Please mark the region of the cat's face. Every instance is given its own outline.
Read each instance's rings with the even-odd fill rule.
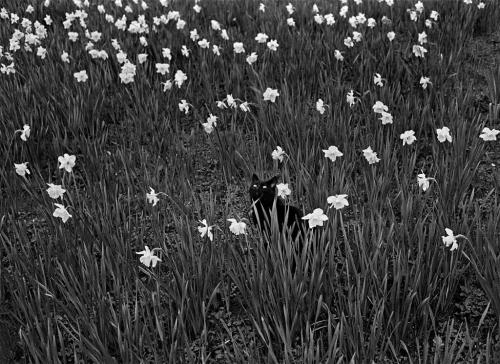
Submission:
[[[252,183],[249,190],[250,196],[253,202],[258,200],[264,205],[272,205],[275,197],[277,193],[276,185],[279,178],[276,176],[267,181],[260,181],[259,177],[253,174],[252,179]]]

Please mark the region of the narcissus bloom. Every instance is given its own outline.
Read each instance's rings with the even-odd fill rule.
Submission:
[[[499,130],[493,129],[489,129],[488,127],[484,127],[480,136],[480,138],[484,140],[485,141],[495,141],[497,140],[496,137],[500,132]]]
[[[328,26],[333,26],[335,23],[336,22],[333,14],[331,13],[324,15],[324,18]]]
[[[403,143],[404,146],[406,144],[410,145],[416,140],[415,133],[413,130],[408,130],[406,131],[400,135],[400,139],[402,139]]]
[[[266,43],[268,39],[269,38],[267,34],[263,33],[258,33],[255,39],[258,43]]]
[[[184,45],[181,48],[181,52],[184,57],[189,57],[190,51],[187,47],[188,46]]]
[[[205,49],[209,48],[210,44],[210,42],[208,42],[205,38],[203,39],[199,41],[198,40],[198,44],[201,48]]]
[[[216,120],[217,122],[217,116],[210,114],[208,118],[206,123],[202,123],[202,125],[206,133],[210,134],[214,129],[217,125]]]
[[[183,71],[179,70],[178,69],[174,77],[175,84],[176,84],[179,89],[186,80],[187,80],[187,76]]]
[[[140,258],[140,262],[143,264],[148,267],[152,266],[154,268],[161,259],[154,255],[154,250],[150,251],[149,247],[145,245],[145,250],[140,252],[136,252],[136,254],[138,254],[142,255]]]
[[[199,39],[199,35],[197,31],[197,29],[194,29],[190,31],[190,37],[193,42]]]
[[[169,73],[170,64],[166,63],[156,63],[155,65],[156,69],[156,73],[158,73],[164,75],[167,73]]]
[[[413,54],[416,56],[414,57],[423,58],[425,57],[425,53],[427,53],[427,50],[423,47],[419,45],[413,45]]]
[[[87,75],[86,70],[82,70],[82,71],[74,73],[74,77],[76,78],[77,82],[86,82],[88,80],[88,76]]]
[[[295,27],[296,23],[295,25],[295,22],[293,18],[287,18],[287,25],[290,27]]]
[[[256,62],[258,57],[256,52],[252,52],[246,59],[246,62],[251,65]]]
[[[420,188],[422,188],[423,191],[425,191],[429,188],[431,179],[432,180],[436,180],[434,178],[426,177],[424,173],[420,173],[422,174],[418,174],[417,178],[417,182]]]
[[[352,48],[354,45],[353,41],[351,37],[346,37],[344,40],[344,45],[349,48]]]
[[[326,150],[321,150],[324,152],[325,156],[325,158],[329,158],[332,162],[335,162],[336,158],[339,157],[343,156],[343,153],[340,152],[337,146],[331,146]]]
[[[320,114],[324,114],[325,110],[325,105],[322,99],[318,99],[316,103],[316,109]]]
[[[281,162],[283,162],[283,159],[285,155],[285,153],[280,146],[277,146],[275,150],[273,150],[272,155],[272,159],[274,160],[278,160]]]
[[[428,77],[426,77],[422,76],[420,80],[420,83],[423,89],[426,89],[429,84],[432,84],[432,82],[430,82],[430,78]]]
[[[282,183],[280,183],[276,185],[277,191],[278,196],[284,199],[291,194],[291,191],[288,185],[289,184]]]
[[[274,103],[279,94],[278,90],[276,89],[267,88],[263,94],[263,97],[264,101],[270,101]]]
[[[30,174],[30,172],[27,166],[28,162],[18,164],[14,163],[15,170],[18,175],[24,177],[27,175],[25,174]]]
[[[392,42],[395,38],[396,35],[395,32],[391,31],[387,33],[387,38],[390,39],[388,40]]]
[[[320,25],[325,21],[323,20],[325,20],[323,15],[319,14],[315,14],[313,18],[316,23]]]
[[[182,99],[180,103],[178,105],[180,111],[185,113],[187,115],[189,113],[190,105],[185,99]]]
[[[220,56],[221,55],[220,51],[220,47],[216,45],[213,45],[212,47],[212,51],[216,56]]]
[[[59,156],[58,159],[59,164],[60,162],[59,169],[64,169],[66,172],[71,173],[76,161],[76,156],[65,153],[63,156]]]
[[[229,36],[226,29],[222,29],[220,33],[221,38],[225,40],[229,40]]]
[[[373,164],[378,162],[381,160],[377,157],[377,153],[373,151],[371,147],[370,146],[362,151],[365,158],[368,162],[369,164]]]
[[[450,134],[450,131],[448,127],[444,126],[444,127],[440,129],[438,128],[436,131],[438,140],[442,143],[446,141],[446,140],[451,143],[452,142],[452,138]]]
[[[393,118],[391,114],[387,112],[382,112],[381,114],[381,118],[378,120],[381,120],[382,124],[382,125],[391,124],[393,123]]]
[[[335,59],[339,61],[343,61],[344,59],[343,55],[342,54],[339,50],[335,50],[334,53],[334,55]]]
[[[307,214],[307,215],[301,218],[304,220],[308,220],[309,228],[311,229],[317,226],[323,226],[324,221],[328,221],[328,217],[324,214],[322,209],[320,208],[315,208],[312,213]]]
[[[446,247],[450,247],[450,251],[452,251],[458,248],[457,237],[459,236],[455,236],[452,230],[448,228],[445,228],[445,233],[446,231],[447,236],[442,236],[442,240]]]
[[[233,49],[234,53],[238,54],[241,53],[245,53],[245,51],[244,46],[242,42],[234,42],[233,45]]]
[[[46,190],[52,200],[53,199],[62,198],[64,193],[66,192],[66,189],[62,188],[62,186],[49,183],[46,184],[50,187]]]
[[[277,50],[279,46],[278,42],[275,40],[269,40],[271,41],[267,42],[267,47],[272,51],[277,51]]]
[[[24,125],[22,130],[17,130],[15,131],[16,133],[19,132],[21,133],[20,138],[25,142],[27,141],[30,135],[31,130],[29,125]]]
[[[240,109],[244,112],[248,112],[250,111],[249,104],[246,100],[245,102],[241,103],[239,106]]]
[[[213,235],[212,230],[213,226],[208,226],[206,219],[204,219],[199,222],[204,225],[202,226],[198,226],[198,230],[202,238],[206,235],[212,242],[213,240]]]
[[[61,204],[55,203],[56,208],[53,214],[54,217],[58,217],[62,219],[63,223],[67,222],[67,220],[73,215],[70,215],[66,208]]]
[[[238,222],[236,219],[232,218],[226,220],[232,224],[229,227],[230,230],[233,234],[237,235],[246,234],[246,230],[247,226],[245,222],[241,221]]]
[[[350,107],[351,107],[355,104],[355,100],[354,91],[352,90],[348,92],[346,96],[346,100]]]
[[[222,30],[221,29],[221,27],[219,22],[215,20],[211,20],[211,28],[216,31]]]
[[[383,83],[381,75],[379,73],[375,73],[375,74],[373,78],[374,84],[380,87],[383,87],[384,85],[384,83]]]
[[[380,113],[380,114],[384,112],[388,112],[388,108],[385,104],[380,101],[376,101],[372,108],[375,113]]]
[[[327,199],[327,203],[330,205],[329,208],[333,207],[337,210],[341,209],[347,206],[349,206],[349,204],[347,200],[347,194],[342,194],[338,195],[330,196]]]
[[[148,203],[150,203],[154,206],[156,206],[156,205],[159,201],[158,194],[160,193],[156,193],[154,189],[150,187],[150,192],[145,194],[147,195],[146,196]]]

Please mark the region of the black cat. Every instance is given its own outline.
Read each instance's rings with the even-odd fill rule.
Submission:
[[[286,225],[291,231],[291,236],[294,241],[300,232],[305,230],[305,221],[302,219],[303,215],[300,209],[291,205],[285,204],[283,200],[277,196],[277,189],[276,185],[278,180],[278,175],[267,181],[261,181],[257,175],[253,174],[252,179],[252,183],[249,190],[252,204],[250,215],[252,222],[270,235],[271,213],[275,200],[276,202],[276,208],[277,218],[280,234],[283,230],[287,213],[288,215]]]

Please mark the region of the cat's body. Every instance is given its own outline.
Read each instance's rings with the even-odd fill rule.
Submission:
[[[271,213],[274,202],[276,205],[277,220],[280,232],[282,232],[286,222],[286,227],[291,230],[291,236],[293,241],[305,227],[304,220],[302,220],[303,215],[300,209],[291,205],[285,204],[281,198],[277,196],[277,190],[276,186],[278,177],[274,177],[267,181],[262,181],[254,174],[252,177],[252,184],[249,191],[251,199],[252,205],[250,214],[252,222],[270,235]]]

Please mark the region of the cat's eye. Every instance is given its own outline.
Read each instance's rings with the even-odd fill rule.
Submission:
[[[268,187],[264,185],[263,188],[267,188]]]
[[[256,189],[257,185],[255,184],[251,187],[255,187]]]

